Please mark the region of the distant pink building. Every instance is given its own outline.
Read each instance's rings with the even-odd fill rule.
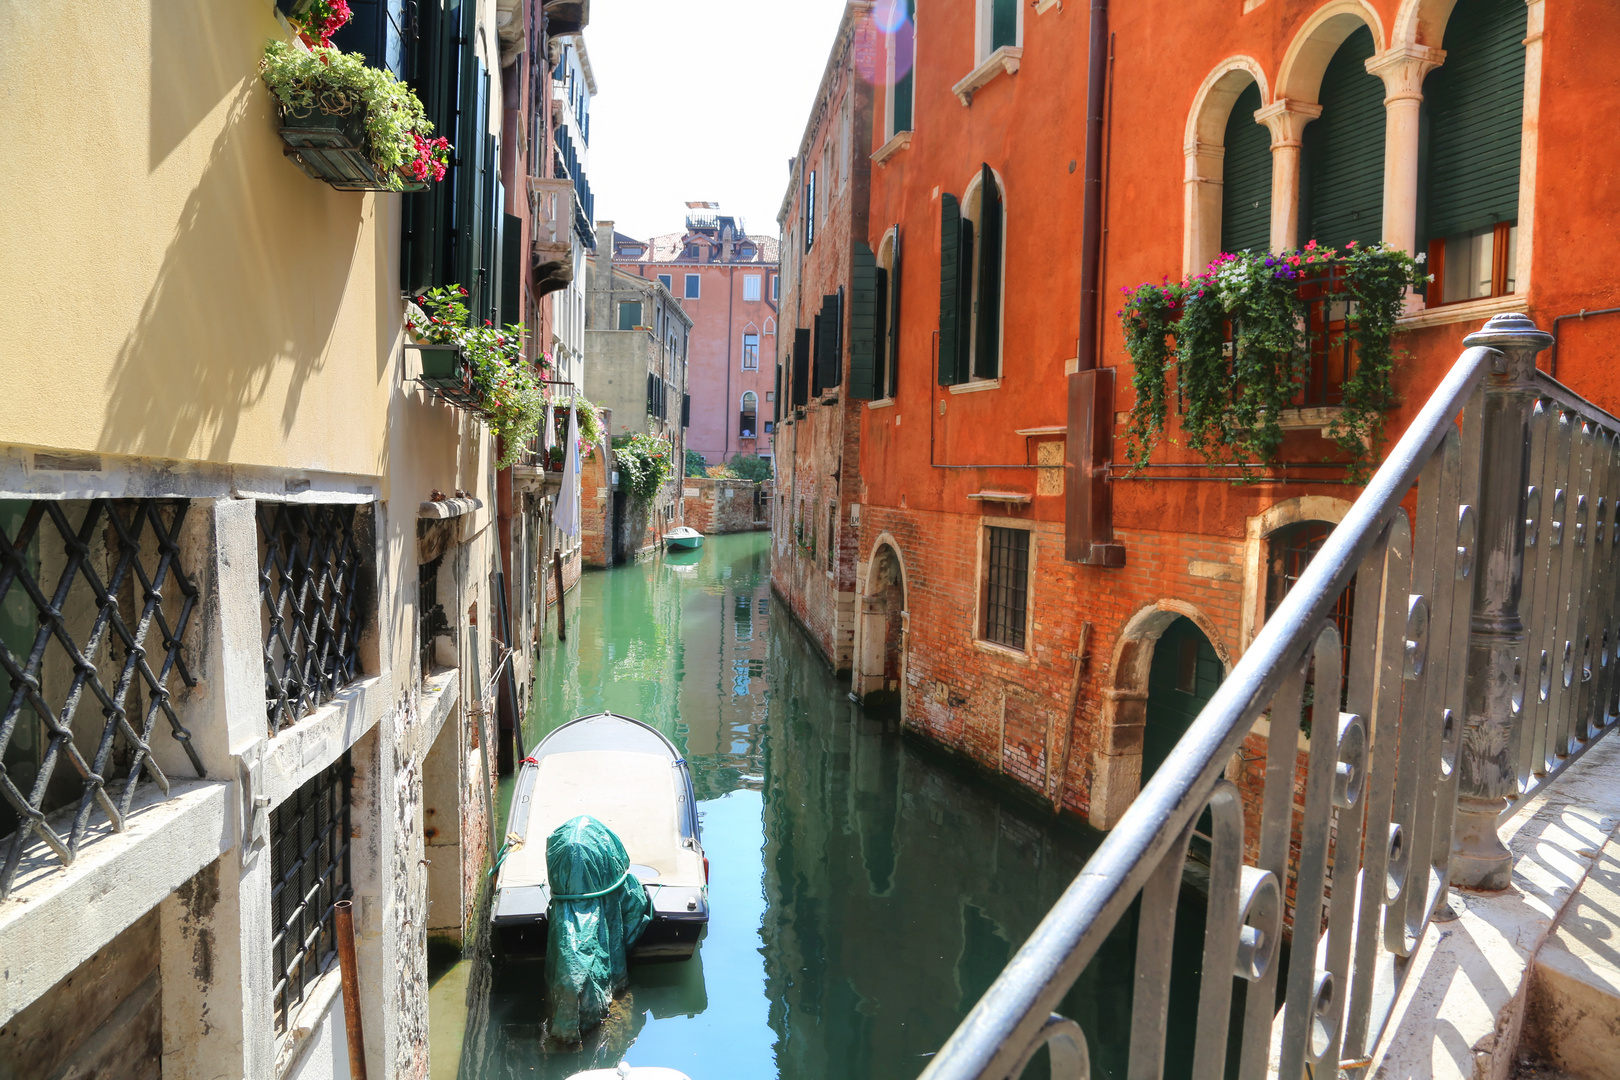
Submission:
[[[621,270],[660,280],[693,320],[687,352],[688,421],[687,448],[702,453],[709,464],[721,464],[737,454],[770,456],[769,426],[774,416],[776,339],[778,315],[778,242],[775,236],[747,235],[740,218],[720,213],[715,202],[689,202],[685,230],[642,241],[618,234],[614,236],[614,262]]]

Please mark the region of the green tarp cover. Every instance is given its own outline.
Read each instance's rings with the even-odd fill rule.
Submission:
[[[582,1033],[605,1019],[614,994],[628,985],[627,953],[651,921],[651,906],[645,888],[629,869],[629,857],[621,841],[605,824],[588,815],[580,815],[559,826],[548,838],[546,850],[548,880],[552,893],[548,911],[549,927],[545,970],[550,1002],[550,1036],[565,1042],[579,1042]]]

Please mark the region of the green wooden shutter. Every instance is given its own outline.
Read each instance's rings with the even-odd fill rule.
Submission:
[[[401,280],[403,289],[413,294],[456,279],[450,260],[450,236],[461,146],[457,119],[463,52],[458,43],[463,15],[460,0],[454,0],[448,5],[422,4],[417,12],[417,34],[408,44],[407,70],[411,72],[410,83],[422,101],[436,134],[446,134],[455,145],[445,179],[425,191],[404,195],[402,202]]]
[[[1307,198],[1301,209],[1302,241],[1314,238],[1321,246],[1342,247],[1352,240],[1365,244],[1381,240],[1385,129],[1384,88],[1382,80],[1366,71],[1364,62],[1376,53],[1371,31],[1364,27],[1345,39],[1328,64],[1321,85],[1322,116],[1305,126],[1302,151],[1303,191]]]
[[[853,256],[851,298],[849,386],[850,398],[870,401],[877,396],[878,312],[878,270],[874,253],[866,243],[855,242]]]
[[[884,344],[885,354],[884,363],[884,390],[886,396],[892,397],[897,393],[901,311],[901,229],[896,225],[894,229],[894,237],[891,263],[888,273],[888,298],[887,339]]]
[[[842,366],[845,302],[844,289],[841,285],[837,294],[828,294],[824,299],[824,308],[828,310],[828,314],[831,343],[828,355],[828,370],[823,382],[824,388],[837,390],[842,382]]]
[[[972,372],[981,379],[998,377],[1000,365],[1000,328],[999,323],[1002,289],[1001,257],[1003,224],[1003,204],[995,178],[989,166],[985,163],[981,167],[979,247],[976,334]]]
[[[885,384],[888,360],[888,316],[889,274],[886,268],[876,267],[874,274],[874,358],[871,397],[876,400],[888,396]]]
[[[1460,0],[1450,17],[1444,38],[1445,64],[1429,76],[1424,87],[1429,116],[1429,148],[1425,206],[1425,234],[1433,239],[1517,220],[1518,212],[1527,8],[1523,0]]]
[[[914,71],[915,53],[915,0],[906,0],[906,19],[891,37],[891,47],[894,51],[894,63],[895,77],[893,86],[892,133],[913,130]]]
[[[496,321],[502,325],[523,323],[522,298],[522,222],[519,217],[502,213],[502,230],[501,299],[500,312]]]
[[[1254,112],[1263,106],[1258,84],[1251,82],[1234,103],[1225,129],[1221,243],[1222,252],[1266,251],[1269,245],[1272,174],[1272,156],[1268,128],[1254,120]]]
[[[963,268],[960,264],[960,241],[962,223],[956,198],[947,192],[941,195],[941,257],[938,354],[938,384],[949,386],[959,381],[956,375],[958,332],[959,279]]]
[[[835,294],[824,294],[821,308],[817,318],[816,355],[812,380],[812,397],[819,397],[824,390],[836,388],[839,382],[838,362],[839,344],[839,296]]]
[[[811,361],[811,331],[807,328],[795,329],[791,363],[792,405],[800,408],[807,404],[809,393],[809,372]]]
[[[991,50],[1016,45],[1017,11],[1018,0],[992,0],[992,27]]]

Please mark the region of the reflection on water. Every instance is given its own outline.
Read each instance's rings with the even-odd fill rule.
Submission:
[[[471,978],[461,1078],[559,1077],[618,1062],[679,1068],[697,1080],[716,1078],[902,1078],[916,1075],[1073,877],[1098,838],[1054,825],[895,734],[894,721],[862,714],[769,593],[767,536],[712,537],[700,551],[587,575],[570,603],[570,639],[546,644],[527,743],[575,716],[607,710],[638,717],[670,735],[692,763],[711,869],[711,921],[696,958],[684,963],[639,965],[616,1014],[580,1051],[559,1052],[542,1041],[542,962],[497,957],[486,979]],[[1111,939],[1064,1005],[1093,1040],[1094,1075],[1122,1075],[1133,946],[1128,928]]]

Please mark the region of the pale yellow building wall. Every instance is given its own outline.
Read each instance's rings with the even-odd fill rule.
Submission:
[[[0,404],[0,440],[23,445],[359,474],[383,474],[389,396],[399,377],[398,196],[339,192],[306,176],[282,154],[271,95],[257,75],[264,43],[287,34],[270,0],[105,0],[89,5],[5,4],[0,12],[0,85],[5,86],[0,136],[8,160],[0,207],[0,356],[9,404]]]

